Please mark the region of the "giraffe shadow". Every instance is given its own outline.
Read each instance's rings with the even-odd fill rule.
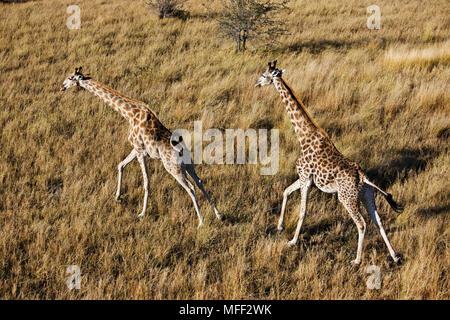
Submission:
[[[232,214],[226,214],[222,212],[221,211],[222,215],[222,223],[226,225],[233,225],[240,221],[240,219],[234,215]]]
[[[450,203],[448,203],[441,206],[436,206],[425,208],[420,209],[416,211],[416,214],[421,215],[419,216],[427,217],[439,215],[444,214],[450,212]]]
[[[232,210],[232,211],[227,213],[221,212],[223,216],[221,221],[224,225],[229,226],[235,225],[237,224],[250,222],[252,220],[248,217],[250,216],[249,214],[245,214],[242,212],[240,213],[236,210]]]
[[[365,45],[369,42],[365,40],[353,41],[349,41],[343,40],[339,41],[326,39],[321,40],[309,41],[300,41],[284,46],[282,46],[279,50],[283,52],[302,52],[307,50],[312,54],[319,54],[326,50],[331,49],[348,49]]]
[[[419,149],[407,148],[395,150],[391,152],[387,152],[384,156],[384,160],[376,166],[366,170],[367,176],[383,189],[390,187],[398,179],[402,182],[406,181],[412,173],[416,174],[425,170],[428,163],[429,163],[434,159],[439,156],[439,150],[428,147]]]
[[[273,121],[267,118],[259,118],[252,122],[249,126],[250,128],[259,129],[265,129],[270,130],[274,128],[274,124]]]
[[[120,201],[115,200],[115,196],[114,199],[117,205],[130,212],[128,213],[137,217],[139,213],[140,199],[137,197],[131,197],[124,193],[120,197]],[[161,218],[161,214],[156,205],[152,205],[149,201],[148,207],[145,214],[145,219],[151,219],[152,222],[157,222]]]
[[[191,16],[190,12],[187,12],[189,11],[178,9],[180,10],[175,10],[172,15],[172,16],[181,20],[184,21],[188,20]]]
[[[284,231],[284,230],[281,231],[277,229],[276,225],[275,224],[271,224],[267,226],[264,232],[264,233],[266,237],[277,236],[281,235]]]
[[[334,222],[336,221],[328,220],[323,220],[319,222],[312,225],[306,225],[304,226],[303,235],[303,241],[307,242],[311,242],[314,235],[321,234],[324,232],[328,232],[329,231],[334,227],[335,227]]]

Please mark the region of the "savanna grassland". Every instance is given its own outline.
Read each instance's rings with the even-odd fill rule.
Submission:
[[[216,3],[207,11],[200,1],[189,1],[184,7],[191,15],[185,20],[174,18],[160,20],[146,8],[144,1],[75,1],[81,9],[81,30],[68,30],[66,8],[75,2],[50,0],[0,5],[0,299],[400,299],[449,299],[449,247],[450,19],[449,1],[359,1],[291,1],[290,10],[283,13],[289,31],[274,47],[250,46],[244,53],[236,53],[233,42],[219,38],[214,19],[219,7]],[[196,169],[226,220],[217,221],[204,197],[197,191],[201,210],[206,219],[204,227],[197,229],[198,221],[190,197],[164,169],[160,162],[147,160],[150,182],[149,206],[146,217],[137,219],[143,201],[142,174],[136,160],[124,170],[122,204],[114,201],[118,163],[130,153],[127,122],[99,99],[82,90],[58,91],[63,81],[78,65],[100,81],[126,95],[146,102],[169,129],[185,128],[192,132],[194,120],[203,120],[203,128],[280,129],[280,160],[277,174],[261,177],[258,165],[196,165]],[[269,60],[277,59],[286,79],[341,152],[359,164],[374,182],[384,188],[406,207],[402,214],[395,213],[379,194],[376,201],[386,230],[394,248],[404,256],[404,264],[394,267],[387,262],[388,250],[367,214],[363,215],[368,225],[362,265],[356,269],[349,264],[356,254],[357,229],[336,196],[312,190],[298,245],[290,249],[286,244],[294,233],[300,205],[299,191],[289,196],[285,231],[275,232],[284,189],[296,180],[295,163],[301,151],[281,100],[273,87],[255,88],[254,84]],[[81,289],[71,291],[66,287],[67,265],[80,265],[82,276]],[[366,287],[368,265],[381,267],[382,289],[372,291]],[[381,30],[368,30],[366,8],[374,3],[381,8]]]

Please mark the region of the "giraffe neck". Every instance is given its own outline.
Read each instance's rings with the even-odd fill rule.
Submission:
[[[329,140],[328,135],[321,129],[308,112],[303,104],[296,96],[293,90],[289,86],[281,77],[274,78],[274,85],[286,106],[286,110],[293,126],[297,137],[302,147],[306,147],[306,141],[310,140],[306,138],[312,137],[318,133],[323,136]]]
[[[93,79],[88,79],[80,81],[80,86],[93,94],[101,99],[128,120],[130,120],[130,109],[132,109],[132,106],[136,106],[136,101],[130,98],[124,96],[115,90],[105,86],[99,82]]]

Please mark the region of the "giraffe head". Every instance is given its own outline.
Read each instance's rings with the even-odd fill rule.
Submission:
[[[265,71],[258,80],[258,81],[255,86],[260,87],[273,84],[273,80],[276,78],[281,78],[282,74],[283,74],[284,70],[280,70],[276,67],[277,61],[278,60],[274,60],[273,63],[269,62],[267,67]]]
[[[75,69],[75,72],[65,79],[61,88],[61,91],[63,91],[76,86],[80,86],[80,81],[89,79],[89,77],[81,72],[82,68],[83,67],[80,67]]]

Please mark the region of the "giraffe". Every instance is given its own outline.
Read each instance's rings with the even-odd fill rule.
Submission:
[[[198,228],[203,225],[203,218],[200,212],[195,192],[195,187],[189,179],[187,173],[192,179],[205,196],[219,220],[224,219],[207,194],[201,181],[197,175],[192,164],[189,154],[182,154],[189,151],[180,137],[177,142],[172,139],[172,134],[159,120],[147,104],[127,97],[92,78],[87,74],[82,74],[82,66],[64,80],[61,91],[74,87],[80,87],[88,91],[101,99],[128,120],[130,127],[128,139],[133,148],[129,155],[118,165],[118,182],[115,197],[120,202],[122,175],[123,169],[136,157],[142,170],[144,185],[144,198],[142,211],[137,217],[142,217],[146,213],[149,190],[149,183],[145,160],[145,156],[162,161],[164,167],[188,193],[192,200],[199,220]]]
[[[286,110],[293,126],[296,135],[301,145],[301,154],[296,163],[296,167],[299,178],[293,184],[286,188],[283,194],[283,201],[277,229],[281,231],[283,227],[283,220],[288,196],[299,188],[301,192],[301,201],[299,217],[294,236],[288,244],[291,246],[296,245],[306,211],[308,193],[313,184],[322,191],[328,193],[337,193],[338,199],[346,209],[357,226],[358,234],[357,256],[352,262],[353,266],[361,263],[364,237],[366,224],[361,213],[359,204],[362,202],[379,231],[394,262],[399,263],[401,256],[396,254],[387,237],[375,205],[374,194],[374,189],[379,190],[396,213],[404,210],[394,201],[391,195],[372,183],[361,169],[358,164],[346,158],[337,149],[326,133],[319,126],[310,115],[305,107],[282,77],[283,71],[276,67],[276,59],[273,63],[269,62],[267,68],[257,82],[256,87],[264,86],[273,84],[286,106]]]

